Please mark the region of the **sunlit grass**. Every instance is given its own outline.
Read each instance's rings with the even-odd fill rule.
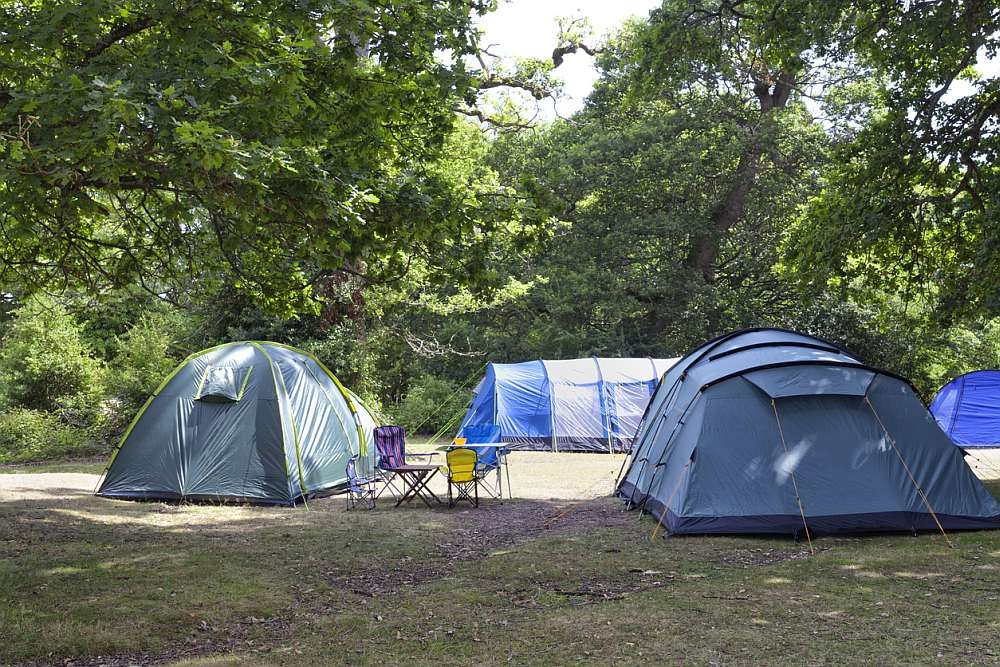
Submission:
[[[375,511],[344,512],[343,498],[328,498],[297,509],[120,502],[62,490],[0,504],[0,664],[36,661],[61,664],[67,658],[96,659],[97,655],[189,665],[274,664],[802,664],[966,664],[998,661],[996,639],[1000,624],[1000,530],[952,534],[953,549],[936,534],[815,539],[815,554],[788,538],[650,538],[654,522],[620,510],[618,501],[514,501],[473,510],[378,507]]]

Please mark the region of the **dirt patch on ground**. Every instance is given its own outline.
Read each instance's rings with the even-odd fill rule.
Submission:
[[[0,475],[0,502],[32,500],[70,499],[85,494],[93,494],[99,478],[97,475],[80,473],[42,473],[36,474],[12,473]]]
[[[216,655],[224,655],[235,652],[274,654],[274,646],[294,635],[295,628],[293,620],[281,617],[269,618],[249,617],[221,630],[202,620],[195,632],[185,640],[177,642],[155,655],[145,652],[103,656],[63,659],[56,662],[32,661],[18,663],[18,667],[134,667],[175,663],[180,661]]]
[[[414,585],[446,577],[455,564],[484,559],[501,550],[512,549],[527,542],[544,537],[624,524],[630,516],[613,500],[604,498],[560,503],[524,500],[484,503],[478,508],[452,510],[450,516],[456,518],[458,525],[449,527],[443,539],[435,543],[437,554],[429,559],[406,558],[399,562],[388,562],[350,573],[329,573],[326,579],[333,586],[358,595],[373,597],[396,592],[402,587]]]
[[[729,566],[744,567],[753,567],[766,566],[793,560],[798,560],[810,557],[811,553],[806,545],[790,545],[788,549],[763,548],[735,548],[731,547],[711,553],[700,552],[699,557],[704,560],[708,560]]]
[[[450,531],[455,537],[437,544],[444,555],[451,560],[467,560],[487,557],[491,552],[516,546],[525,541],[545,536],[624,524],[629,516],[620,505],[606,498],[558,503],[530,501],[485,505],[476,510],[468,510],[462,517],[462,526]]]

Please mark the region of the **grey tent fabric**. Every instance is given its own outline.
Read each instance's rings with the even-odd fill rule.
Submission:
[[[363,476],[373,470],[375,453],[372,438],[376,422],[371,412],[314,357],[284,345],[254,341],[230,343],[192,355],[167,378],[136,417],[109,462],[97,493],[104,497],[134,499],[190,499],[233,500],[273,504],[292,504],[304,498],[346,485],[346,465],[352,455],[359,454],[358,473]]]
[[[821,533],[934,530],[939,522],[944,529],[1000,528],[1000,504],[977,479],[905,380],[864,365],[858,358],[828,343],[799,333],[773,329],[736,332],[705,343],[671,368],[658,388],[639,427],[629,465],[616,491],[630,506],[647,509],[671,533]]]

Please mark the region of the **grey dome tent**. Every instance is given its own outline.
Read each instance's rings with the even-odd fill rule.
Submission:
[[[336,489],[346,483],[346,467],[351,455],[359,455],[358,474],[372,471],[374,464],[373,430],[376,424],[371,412],[314,357],[290,347],[270,342],[234,342],[191,355],[169,375],[136,416],[108,464],[96,494],[106,497],[127,499],[232,500],[268,504],[293,504],[298,500]]]
[[[640,425],[628,468],[617,488],[618,497],[651,513],[671,533],[822,533],[1000,528],[1000,505],[966,465],[960,452],[937,425],[906,380],[868,366],[841,349],[811,336],[782,330],[762,329],[737,332],[712,340],[683,358],[663,378]]]

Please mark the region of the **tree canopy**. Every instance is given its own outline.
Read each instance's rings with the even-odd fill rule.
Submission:
[[[328,363],[348,384],[409,426],[447,427],[485,362],[585,356],[674,356],[726,330],[779,325],[832,339],[871,362],[912,378],[926,397],[949,376],[1000,360],[1000,227],[997,223],[1000,86],[994,66],[1000,41],[1000,0],[669,0],[596,43],[580,17],[564,19],[550,59],[498,60],[481,47],[476,21],[496,6],[488,0],[231,2],[40,0],[0,4],[0,331],[5,345],[25,358],[53,360],[70,340],[77,378],[120,377],[116,386],[73,380],[49,397],[42,364],[11,373],[0,406],[41,433],[57,422],[102,443],[124,429],[121,419],[177,357],[218,342],[256,337],[303,346]],[[529,101],[553,93],[553,74],[568,53],[594,56],[600,76],[583,109],[571,117],[531,123],[508,98],[482,103],[497,88],[519,88]],[[31,436],[16,447],[33,451],[39,439]]]
[[[446,0],[432,2],[201,2],[88,0],[84,2],[4,3],[0,16],[0,242],[4,284],[26,287],[119,286],[137,280],[156,294],[210,293],[223,281],[279,313],[308,308],[313,286],[342,271],[377,279],[398,277],[411,255],[447,242],[468,245],[472,236],[484,243],[497,217],[490,211],[479,217],[475,208],[510,210],[501,187],[476,204],[455,195],[478,175],[439,167],[456,117],[454,109],[475,96],[475,73],[466,69],[465,58],[475,53],[478,36],[471,22],[492,3]]]

